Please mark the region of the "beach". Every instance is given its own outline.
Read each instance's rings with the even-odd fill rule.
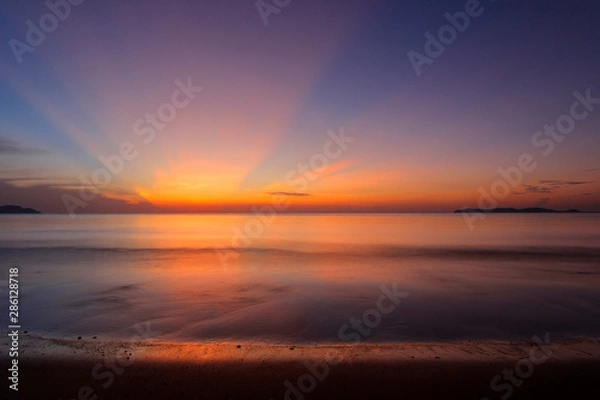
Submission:
[[[495,399],[508,393],[509,379],[501,379],[502,390],[493,391],[489,382],[505,370],[513,370],[517,385],[513,385],[509,397],[516,399],[538,399],[561,398],[596,399],[600,393],[597,377],[600,373],[600,340],[588,338],[550,344],[548,358],[529,371],[519,360],[528,360],[534,344],[491,341],[474,341],[443,343],[369,344],[347,345],[272,345],[257,343],[187,343],[114,341],[86,338],[79,340],[51,339],[26,335],[23,339],[21,398],[42,399],[254,399],[352,399],[365,398],[398,399]],[[535,356],[541,359],[545,353],[541,349]]]

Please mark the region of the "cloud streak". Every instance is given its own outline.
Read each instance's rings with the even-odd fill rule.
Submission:
[[[589,184],[594,183],[594,181],[581,181],[549,180],[539,180],[537,184],[532,185],[528,184],[521,185],[522,190],[514,193],[516,195],[523,195],[528,193],[541,194],[546,194],[553,193],[565,187],[573,186],[577,186]]]
[[[11,139],[0,137],[0,156],[5,155],[34,155],[45,154],[50,153],[46,150],[38,149],[25,146],[19,142]]]
[[[307,193],[291,192],[277,191],[275,192],[268,192],[268,194],[275,196],[286,196],[303,197],[307,197],[311,195]]]

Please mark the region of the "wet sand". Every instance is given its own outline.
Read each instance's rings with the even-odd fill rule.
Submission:
[[[600,394],[600,339],[580,339],[539,347],[532,344],[488,341],[469,341],[445,343],[327,345],[275,345],[251,343],[216,343],[212,344],[120,341],[85,338],[78,340],[52,339],[26,335],[21,338],[19,397],[9,392],[10,398],[45,399],[362,399],[498,399],[503,395],[516,399],[550,399],[561,398],[598,399]],[[490,387],[493,377],[520,367],[522,379],[515,372],[514,385],[502,377],[498,382],[497,392]],[[1,393],[8,389],[4,384]]]

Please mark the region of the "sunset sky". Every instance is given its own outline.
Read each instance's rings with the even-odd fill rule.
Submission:
[[[502,207],[541,206],[560,209],[600,210],[600,99],[600,40],[600,3],[592,0],[481,1],[480,5],[464,1],[322,1],[292,0],[282,9],[265,0],[275,12],[262,17],[253,0],[85,1],[79,5],[53,0],[58,17],[42,17],[52,11],[44,1],[10,1],[0,4],[0,204],[17,204],[50,213],[75,213],[244,211],[283,198],[292,205],[286,211],[342,211],[437,212],[477,206],[483,189]],[[421,64],[419,77],[407,54],[412,51],[426,56],[426,31],[437,37],[440,28],[451,23],[444,15],[465,12],[465,6],[477,15],[431,64]],[[530,155],[516,185],[509,185],[497,169],[518,168],[521,155]],[[570,133],[536,134],[559,121]],[[40,22],[54,29],[41,40],[29,26],[40,32]],[[112,173],[101,161],[115,155],[112,159]],[[41,42],[31,47],[27,37]]]

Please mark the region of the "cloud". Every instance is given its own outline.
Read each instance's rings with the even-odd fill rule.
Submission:
[[[567,196],[564,197],[574,197],[576,198],[584,196],[592,196],[592,193],[588,192],[584,193],[581,193],[573,195]]]
[[[584,185],[594,183],[594,181],[576,181],[554,180],[539,180],[537,184],[533,185],[527,184],[521,186],[522,190],[514,193],[516,195],[522,195],[528,193],[543,194],[547,194],[555,192],[563,188],[563,187]]]
[[[78,190],[70,189],[64,189],[50,185],[41,184],[24,187],[17,186],[0,178],[0,205],[5,204],[13,204],[33,208],[46,213],[57,213],[64,214],[68,212],[62,200],[62,195],[68,194],[78,198],[80,194]],[[76,212],[81,214],[113,212],[120,213],[151,212],[156,211],[156,207],[138,195],[138,201],[131,201],[109,197],[99,194],[96,198],[88,203],[85,209],[79,208]]]
[[[50,153],[46,150],[38,149],[25,146],[19,142],[11,139],[0,137],[0,155],[34,155],[45,154]]]
[[[309,196],[311,195],[307,193],[291,192],[278,191],[276,192],[268,192],[268,194],[276,196],[286,196],[305,197]]]
[[[539,183],[542,184],[546,184],[558,186],[569,185],[579,185],[584,184],[593,183],[593,181],[574,181],[554,180],[540,180]]]
[[[547,187],[539,185],[523,185],[525,189],[525,193],[538,193],[536,194],[550,193],[555,192],[556,188]]]

